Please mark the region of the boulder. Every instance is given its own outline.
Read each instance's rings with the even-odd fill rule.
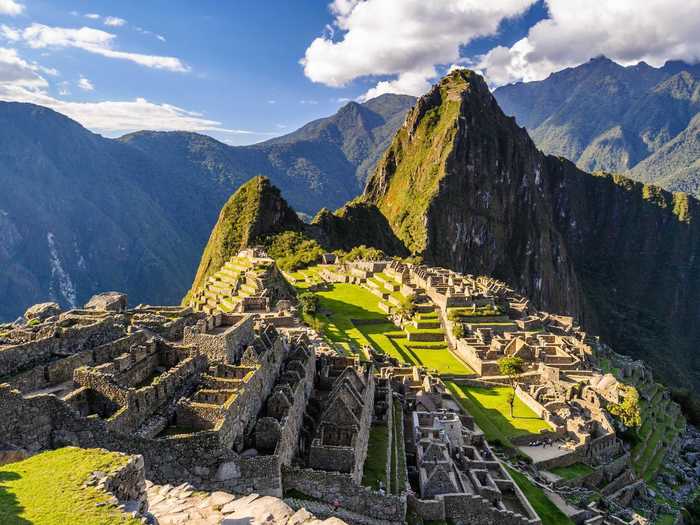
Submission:
[[[117,312],[122,312],[127,309],[128,301],[127,295],[119,292],[111,291],[93,295],[91,299],[85,304],[84,308],[90,310]]]
[[[56,302],[46,302],[42,303],[36,304],[27,309],[24,314],[24,318],[28,321],[35,319],[42,321],[50,317],[56,316],[61,313],[61,308]]]

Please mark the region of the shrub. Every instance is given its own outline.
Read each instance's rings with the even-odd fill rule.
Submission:
[[[318,296],[314,294],[309,292],[305,292],[298,296],[299,303],[303,313],[313,315],[316,313],[318,306]]]
[[[324,252],[318,242],[306,236],[302,232],[288,231],[267,238],[262,242],[266,247],[268,254],[275,259],[279,267],[286,271],[294,271],[305,268],[318,262],[321,258]]]
[[[373,247],[369,247],[364,245],[353,247],[349,252],[336,252],[343,262],[349,262],[357,260],[385,260],[386,256],[382,250]]]
[[[40,324],[41,322],[39,319],[35,318],[33,319],[32,319],[27,322],[27,326],[28,326],[32,327]]]
[[[627,428],[637,428],[641,426],[641,416],[639,404],[639,395],[635,387],[630,385],[620,386],[623,394],[623,399],[621,403],[608,405],[608,412],[622,422]]]
[[[456,322],[453,327],[453,335],[457,338],[459,339],[464,337],[465,333],[464,327],[462,323],[460,322]]]

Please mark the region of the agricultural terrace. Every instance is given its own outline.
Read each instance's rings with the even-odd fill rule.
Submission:
[[[506,446],[512,446],[510,439],[551,429],[551,427],[516,396],[512,416],[510,415],[509,394],[513,392],[509,386],[484,388],[461,385],[449,380],[446,384],[451,392],[474,418],[477,424],[484,433],[487,440],[501,443]]]
[[[109,472],[123,465],[129,459],[124,456],[104,451],[68,447],[35,455],[25,460],[0,467],[0,522],[4,525],[62,525],[70,523],[79,523],[83,525],[138,525],[140,521],[120,511],[108,502],[110,495],[93,487],[83,487],[91,473],[96,471]]]
[[[363,286],[344,283],[329,284],[330,290],[314,292],[320,298],[316,315],[305,320],[311,325],[320,330],[322,334],[347,354],[360,353],[363,346],[371,346],[377,351],[391,356],[403,363],[425,367],[442,375],[459,376],[470,375],[474,373],[468,365],[457,358],[450,352],[444,339],[440,341],[409,341],[407,332],[442,333],[441,330],[432,327],[437,321],[437,313],[416,314],[418,327],[410,326],[405,330],[396,327],[379,307],[380,298]],[[318,267],[313,267],[290,274],[294,285],[299,291],[305,290],[317,280]],[[426,321],[431,328],[423,328],[420,323]]]

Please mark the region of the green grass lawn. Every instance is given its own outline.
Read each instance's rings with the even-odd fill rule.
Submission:
[[[92,525],[106,525],[117,524],[138,525],[140,521],[132,518],[108,504],[97,508],[96,503],[106,502],[110,495],[91,487],[83,489],[82,485],[93,471],[109,472],[128,461],[126,457],[98,450],[89,450],[70,447],[38,454],[20,462],[0,466],[0,522],[4,525],[62,525],[69,524]]]
[[[508,467],[506,467],[516,483],[520,488],[534,509],[541,518],[543,525],[572,525],[573,521],[570,519],[551,502],[540,488],[535,485],[522,474]]]
[[[389,432],[386,425],[372,425],[370,432],[366,459],[364,465],[362,485],[378,490],[381,482],[385,490],[389,491],[386,468],[387,462],[387,452],[389,445]]]
[[[499,439],[504,445],[512,446],[509,439],[522,435],[538,433],[544,430],[551,430],[550,426],[518,398],[515,398],[513,418],[510,414],[510,408],[506,397],[513,390],[508,386],[485,388],[459,385],[449,380],[446,385],[468,412],[474,417],[477,424],[483,431],[487,440]]]
[[[595,470],[588,465],[581,463],[576,463],[566,467],[557,467],[549,470],[554,474],[564,479],[568,480],[575,479],[582,476],[589,474]]]
[[[423,366],[443,374],[465,375],[474,374],[473,370],[447,350],[445,343],[435,344],[435,348],[416,348],[407,341],[404,333],[390,322],[378,306],[379,298],[361,286],[343,283],[332,284],[332,290],[316,292],[319,297],[318,313],[316,318],[324,335],[347,352],[357,352],[363,345],[370,345],[378,351],[392,356],[404,363]],[[385,321],[377,324],[363,323],[363,321],[377,322]],[[430,346],[432,343],[415,343],[413,344]]]
[[[446,347],[444,343],[433,348],[416,348],[410,343],[402,332],[392,324],[387,322],[386,324],[370,324],[357,326],[366,340],[370,341],[374,348],[399,360],[404,363],[425,367],[441,374],[468,375],[475,373],[470,367],[455,357]],[[414,343],[429,346],[431,343]],[[390,337],[386,334],[392,334],[396,337]]]

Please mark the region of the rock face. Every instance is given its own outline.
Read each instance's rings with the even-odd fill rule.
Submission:
[[[32,306],[25,311],[24,318],[28,321],[35,319],[42,321],[50,317],[60,314],[61,310],[60,306],[54,302],[47,302],[45,303],[40,303]]]
[[[112,291],[110,292],[105,292],[95,295],[85,304],[84,308],[88,310],[106,311],[113,312],[122,312],[126,310],[128,305],[128,299],[127,295],[119,292]]]
[[[182,303],[186,305],[192,292],[199,289],[208,277],[220,269],[223,263],[243,249],[254,244],[263,236],[289,230],[303,230],[305,225],[282,197],[279,190],[265,177],[255,177],[239,188],[229,199],[220,212],[219,218],[213,229],[203,254],[192,287]]]
[[[597,331],[619,351],[641,357],[657,366],[661,377],[700,385],[700,372],[692,355],[700,330],[695,320],[700,316],[700,204],[685,194],[673,194],[617,176],[585,174],[566,160],[541,154],[525,131],[502,112],[481,77],[463,69],[446,77],[416,104],[368,183],[363,201],[378,208],[386,218],[393,232],[412,253],[424,255],[426,262],[468,273],[488,274],[506,280],[545,309],[577,315],[587,329]]]

